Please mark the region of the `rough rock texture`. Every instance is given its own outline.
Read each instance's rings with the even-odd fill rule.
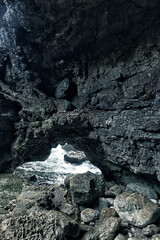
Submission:
[[[63,240],[65,236],[67,236],[71,238],[79,235],[79,229],[78,224],[77,224],[71,219],[63,214],[59,212],[53,211],[49,211],[46,213],[42,212],[36,213],[31,213],[31,214],[27,216],[23,216],[15,218],[11,218],[3,221],[0,227],[0,240],[17,240],[21,239],[40,240],[46,239],[49,240]]]
[[[121,171],[121,167],[138,174],[147,174],[155,176],[160,180],[160,115],[159,111],[160,105],[160,49],[159,24],[160,4],[159,0],[150,1],[136,0],[131,1],[119,0],[108,1],[100,0],[79,0],[75,1],[67,0],[23,0],[0,0],[0,144],[0,173],[9,172],[24,162],[32,160],[44,160],[49,154],[52,147],[59,143],[69,143],[85,152],[88,158],[103,171],[106,176],[113,170]]]
[[[102,177],[102,176],[94,174],[90,172],[86,172],[88,173],[80,174],[75,174],[75,175],[70,177],[69,184],[69,190],[72,198],[72,202],[77,204],[80,205],[87,205],[92,203],[99,198],[99,197],[104,195],[104,181]]]
[[[116,233],[119,229],[121,224],[120,224],[121,222],[119,218],[111,217],[106,219],[101,222],[102,221],[97,222],[93,229],[92,229],[87,233],[86,234],[82,240],[97,240],[95,239],[102,240],[113,240]]]
[[[114,207],[117,212],[122,220],[126,221],[131,224],[138,227],[142,228],[151,223],[154,223],[160,215],[160,208],[155,204],[148,199],[145,195],[138,193],[125,192],[116,197],[114,204]]]

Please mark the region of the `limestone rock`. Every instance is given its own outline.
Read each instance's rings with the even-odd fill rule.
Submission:
[[[156,205],[149,200],[145,195],[138,193],[125,192],[116,197],[114,204],[114,207],[117,212],[122,220],[128,221],[131,224],[138,227],[144,227],[149,224],[154,222],[160,215],[160,210],[157,205]]]
[[[81,212],[81,221],[85,223],[89,223],[98,219],[100,215],[99,211],[93,209],[87,208]]]
[[[94,174],[90,172],[86,172],[88,173],[81,174],[77,174],[70,178],[69,183],[69,188],[73,202],[77,203],[78,205],[82,205],[91,203],[98,198],[104,194],[104,182],[102,176]]]
[[[34,240],[42,240],[46,239],[51,240],[55,239],[58,240],[62,240],[67,235],[70,237],[77,237],[79,233],[79,226],[73,220],[61,213],[56,211],[50,211],[46,212],[36,212],[32,213],[27,216],[16,217],[5,220],[0,224],[0,239],[7,240],[19,240],[19,239],[23,240],[27,239]]]

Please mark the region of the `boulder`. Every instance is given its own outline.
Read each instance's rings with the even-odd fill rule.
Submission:
[[[77,237],[79,233],[79,227],[77,223],[75,223],[75,221],[61,213],[56,211],[48,211],[46,212],[36,212],[32,213],[27,216],[14,217],[3,221],[0,225],[0,239],[7,240],[20,240],[18,239],[25,240],[27,239],[32,240],[46,240],[44,239],[51,240],[55,239],[58,240],[63,240],[66,235],[71,238],[73,237]]]
[[[81,221],[85,223],[89,223],[98,219],[100,215],[99,211],[89,208],[87,208],[81,212]]]
[[[120,222],[121,222],[119,218],[111,217],[107,219],[106,219],[102,222],[103,221],[98,221],[92,229],[87,233],[86,233],[82,239],[83,240],[113,240],[116,233],[119,230],[120,226]]]
[[[158,199],[158,195],[157,194],[153,188],[153,187],[150,186],[145,183],[139,182],[132,182],[134,183],[130,183],[126,186],[126,190],[133,191],[133,192],[137,192],[141,193],[145,195],[150,199],[156,199],[156,200]]]
[[[63,205],[66,201],[65,197],[67,193],[67,191],[61,187],[53,186],[47,186],[43,185],[45,186],[28,186],[24,187],[22,192],[17,199],[17,203],[12,213],[15,216],[29,215],[31,212],[54,209],[59,210],[61,206],[62,203]]]
[[[86,172],[88,173],[78,174],[74,175],[69,178],[69,189],[72,199],[73,202],[79,205],[85,205],[89,204],[93,202],[101,196],[103,196],[104,192],[104,181],[101,175],[94,174],[90,172]]]
[[[73,151],[70,152],[64,155],[64,161],[72,164],[80,165],[84,162],[88,160],[87,159],[84,153],[80,151],[75,152]]]
[[[158,233],[159,229],[158,228],[155,224],[150,224],[152,225],[149,225],[142,229],[142,233],[146,236],[151,236]]]
[[[135,226],[143,228],[144,227],[151,223],[155,223],[154,222],[160,215],[160,210],[156,204],[155,204],[151,201],[144,195],[140,193],[123,192],[123,193],[117,196],[114,203],[114,207],[117,212],[122,220],[124,220]]]

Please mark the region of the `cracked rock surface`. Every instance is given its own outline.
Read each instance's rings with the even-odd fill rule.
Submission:
[[[101,169],[105,176],[112,176],[117,171],[119,175],[123,169],[139,174],[157,177],[160,181],[160,114],[159,110],[160,106],[160,45],[159,24],[160,4],[159,0],[149,1],[135,0],[131,1],[119,0],[108,1],[100,0],[79,0],[73,1],[37,0],[0,0],[0,151],[0,173],[11,172],[20,164],[33,160],[44,160],[49,155],[51,148],[60,143],[68,143],[85,152],[90,161]]]

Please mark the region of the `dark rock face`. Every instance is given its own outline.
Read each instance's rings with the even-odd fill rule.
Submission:
[[[125,168],[137,174],[144,174],[156,176],[160,181],[160,146],[159,142],[160,136],[160,122],[159,118],[160,98],[160,65],[159,56],[160,52],[159,23],[160,0],[134,1],[115,0],[111,1],[83,0],[71,1],[67,0],[61,1],[12,0],[4,1],[0,0],[0,99],[0,116],[1,120],[0,129],[0,139],[2,151],[0,151],[0,172],[8,172],[24,162],[36,160],[43,160],[50,154],[50,149],[58,143],[68,143],[85,152],[88,158],[103,171],[106,177],[116,170],[120,172]],[[68,85],[63,86],[67,78]]]

